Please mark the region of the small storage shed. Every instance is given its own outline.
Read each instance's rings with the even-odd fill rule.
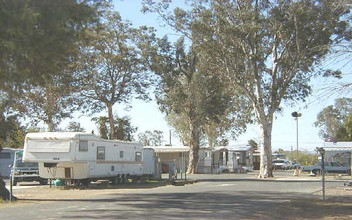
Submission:
[[[254,167],[253,162],[254,149],[252,146],[246,145],[238,145],[234,146],[231,146],[227,147],[228,151],[228,162],[227,166],[229,167],[230,171],[236,172],[240,172],[244,170],[249,171],[253,171]]]
[[[180,172],[186,170],[188,163],[189,147],[185,146],[146,146],[143,148],[150,148],[154,150],[154,152],[159,159],[162,167],[162,172],[165,173],[169,172],[169,169],[171,164],[175,164],[175,167],[179,173]]]

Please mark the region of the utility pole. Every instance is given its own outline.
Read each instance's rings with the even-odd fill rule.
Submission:
[[[302,114],[297,112],[292,112],[292,117],[294,117],[296,121],[296,149],[297,147],[296,152],[296,161],[298,164],[298,118],[302,116]]]

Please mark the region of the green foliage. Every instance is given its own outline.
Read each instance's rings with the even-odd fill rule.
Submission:
[[[116,138],[112,138],[112,134],[110,125],[109,121],[109,117],[101,116],[99,117],[94,118],[91,120],[95,121],[97,126],[98,126],[100,137],[104,139],[117,139],[127,141],[132,141],[134,140],[133,136],[136,131],[137,131],[137,127],[132,126],[130,122],[131,118],[127,116],[120,118],[116,116],[116,118],[114,122],[114,126],[116,124],[114,128],[115,134],[117,135]]]
[[[346,120],[352,112],[352,98],[340,98],[335,100],[335,104],[324,108],[317,116],[317,119],[314,124],[315,126],[320,128],[319,135],[322,139],[331,141],[340,141],[348,139],[347,131],[348,125],[343,126],[346,122]]]
[[[163,132],[159,130],[150,131],[148,130],[143,133],[139,133],[138,136],[139,141],[141,144],[142,142],[144,146],[161,146],[163,141]]]
[[[3,115],[1,115],[0,124],[0,146],[3,148],[23,148],[24,140],[26,132],[24,127],[20,125],[20,122],[19,122],[17,117],[15,116],[6,117]]]
[[[78,108],[77,102],[72,95],[73,89],[70,82],[65,80],[60,77],[53,77],[52,79],[48,80],[40,86],[33,86],[27,89],[23,90],[22,98],[19,101],[17,108],[19,111],[23,112],[23,116],[25,116],[30,120],[33,125],[37,125],[40,122],[44,122],[48,127],[48,131],[58,131],[60,122],[66,118],[70,118],[73,111]]]
[[[337,130],[336,137],[338,141],[352,141],[352,111],[346,118],[344,122],[341,127]]]
[[[107,127],[108,119],[109,118],[102,116],[98,117],[96,117],[91,120],[94,121],[95,121],[97,126],[99,130],[100,137],[104,139],[108,139],[109,134],[108,125]]]
[[[309,165],[313,165],[317,163],[318,161],[318,156],[317,154],[303,151],[298,151],[298,161],[297,159],[297,155],[296,151],[283,151],[283,152],[290,161],[297,161],[303,166]]]
[[[64,130],[66,130],[70,132],[85,132],[85,129],[81,127],[80,123],[79,122],[71,121],[70,120],[68,127]]]
[[[123,103],[128,104],[133,97],[144,99],[148,99],[147,88],[149,84],[149,76],[146,67],[142,49],[146,46],[145,41],[149,42],[153,35],[153,30],[149,28],[143,27],[136,29],[132,27],[132,24],[127,21],[123,21],[118,12],[106,11],[103,15],[103,21],[93,28],[89,28],[86,33],[87,37],[87,41],[82,45],[79,59],[76,60],[77,78],[77,90],[81,92],[78,94],[81,99],[81,107],[85,110],[91,113],[97,113],[107,108],[110,126],[114,128],[113,107],[116,103]],[[112,130],[112,138],[115,139],[116,135],[114,130]]]
[[[0,3],[0,65],[1,89],[7,91],[12,91],[25,83],[39,85],[43,80],[59,74],[62,74],[78,51],[78,44],[84,27],[97,20],[96,8],[104,1],[88,1],[64,0],[60,1],[50,0],[2,0]]]
[[[258,144],[254,139],[250,139],[249,141],[248,139],[248,145],[254,148],[254,150],[258,150]]]
[[[117,124],[117,127],[116,125],[115,130],[116,136],[118,140],[130,141],[134,141],[134,137],[133,136],[135,132],[136,132],[138,128],[134,126],[132,126],[130,121],[131,119],[131,118],[127,116],[123,116],[122,118],[117,117],[115,124]]]

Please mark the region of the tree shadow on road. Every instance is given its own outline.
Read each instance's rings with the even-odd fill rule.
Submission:
[[[304,194],[293,194],[265,192],[244,192],[234,195],[225,194],[220,191],[211,193],[170,193],[136,194],[112,195],[112,197],[119,196],[115,199],[105,200],[90,200],[90,202],[109,202],[110,204],[104,206],[104,208],[98,208],[81,211],[78,210],[69,212],[63,217],[70,219],[86,219],[94,217],[100,219],[124,219],[128,218],[147,219],[182,219],[186,218],[213,219],[217,218],[228,219],[274,219],[279,218],[283,219],[312,218],[320,219],[332,215],[337,218],[343,218],[348,214],[352,215],[352,205],[341,206],[337,204],[324,204],[315,199],[302,199]]]

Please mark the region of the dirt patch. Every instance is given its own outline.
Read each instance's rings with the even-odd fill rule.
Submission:
[[[338,187],[334,188],[330,188],[326,189],[326,202],[322,202],[322,192],[320,191],[312,194],[319,197],[316,199],[295,199],[286,203],[279,205],[276,209],[261,212],[255,215],[255,219],[259,218],[262,219],[314,219],[337,220],[352,219],[352,187]]]
[[[15,189],[13,193],[18,199],[17,201],[12,203],[8,202],[0,202],[0,208],[12,206],[16,206],[29,204],[33,203],[48,202],[62,201],[79,200],[90,199],[96,197],[100,195],[112,194],[121,193],[119,194],[127,193],[132,191],[140,190],[144,190],[147,188],[155,188],[165,186],[169,184],[166,182],[148,182],[150,183],[136,184],[129,184],[112,186],[110,185],[97,185],[91,186],[95,188],[64,187],[58,187],[54,186],[50,187],[49,185],[41,186],[29,186],[29,188],[23,188]]]

